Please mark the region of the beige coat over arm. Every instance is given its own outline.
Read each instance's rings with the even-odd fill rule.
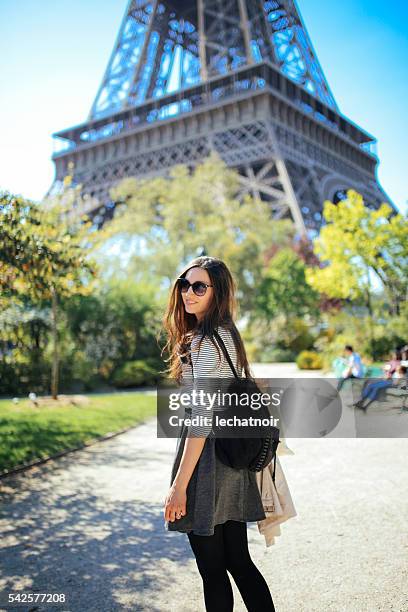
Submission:
[[[269,547],[275,543],[275,537],[281,535],[280,524],[297,515],[286,479],[281,465],[279,459],[279,455],[289,454],[294,455],[293,451],[286,446],[285,440],[281,439],[278,449],[276,459],[275,484],[272,479],[273,465],[273,461],[265,468],[259,472],[256,472],[256,480],[260,491],[266,517],[264,520],[257,521],[259,532],[264,535],[266,546]]]

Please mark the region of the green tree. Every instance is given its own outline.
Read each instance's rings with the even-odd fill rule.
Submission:
[[[268,321],[279,315],[283,317],[285,324],[288,325],[291,319],[307,317],[316,318],[319,313],[318,305],[319,299],[319,293],[312,288],[306,280],[305,273],[306,268],[304,263],[298,255],[290,248],[283,248],[274,255],[262,272],[262,279],[258,287],[255,301],[256,307],[254,313],[256,317],[263,318]]]
[[[299,351],[313,346],[314,335],[309,329],[319,319],[319,294],[307,284],[305,277],[305,263],[292,247],[285,247],[275,252],[262,270],[262,277],[256,292],[254,308],[249,318],[249,329],[256,352],[256,357],[265,360],[291,360]]]
[[[169,176],[139,180],[132,178],[125,179],[115,188],[111,190],[111,196],[118,203],[112,223],[112,232],[137,242],[137,248],[131,264],[134,268],[148,270],[151,277],[163,279],[167,289],[182,265],[198,255],[204,247],[208,255],[221,258],[227,262],[238,282],[238,296],[242,313],[251,310],[256,289],[261,276],[264,254],[271,244],[285,245],[290,243],[294,234],[294,226],[290,220],[273,220],[268,203],[246,196],[242,202],[236,197],[240,186],[237,172],[227,168],[225,164],[216,154],[212,154],[207,160],[190,171],[187,166],[177,166],[170,171]]]
[[[73,189],[68,186],[58,195],[47,199],[39,204],[7,192],[0,192],[0,239],[2,246],[0,257],[0,286],[2,290],[1,307],[21,303],[41,306],[49,302],[51,309],[53,353],[51,383],[52,397],[57,398],[59,354],[58,345],[58,306],[59,298],[73,295],[77,293],[88,294],[92,291],[96,268],[94,261],[90,258],[90,254],[104,237],[104,232],[98,232],[86,215],[80,217],[72,213],[80,198],[78,188]]]
[[[156,338],[161,326],[160,308],[157,299],[156,286],[130,278],[124,279],[111,278],[107,280],[103,279],[92,295],[86,296],[77,295],[65,300],[64,308],[67,318],[67,324],[75,341],[75,350],[79,359],[83,359],[85,363],[92,364],[93,373],[109,381],[114,370],[125,362],[147,359],[156,361],[159,368],[162,364],[160,350]]]

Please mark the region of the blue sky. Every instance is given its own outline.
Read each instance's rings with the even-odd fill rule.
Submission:
[[[41,200],[55,177],[52,160],[52,133],[85,120],[88,114],[104,73],[128,0],[72,0],[65,2],[58,0],[0,0],[0,21],[3,25],[0,40],[0,74],[1,82],[0,105],[1,130],[0,165],[0,187],[33,199]],[[378,139],[378,177],[384,189],[401,211],[406,211],[408,196],[408,119],[406,110],[408,98],[407,62],[408,58],[408,2],[401,0],[391,4],[378,0],[298,0],[298,5],[330,87],[342,112]]]

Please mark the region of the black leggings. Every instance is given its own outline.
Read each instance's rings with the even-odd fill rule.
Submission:
[[[249,612],[275,612],[273,601],[267,584],[263,576],[253,562],[249,553],[247,535],[247,523],[230,520],[225,523],[216,525],[212,536],[202,536],[191,533],[187,533],[203,583],[206,612],[231,612],[233,608],[233,591],[227,571],[232,575]]]

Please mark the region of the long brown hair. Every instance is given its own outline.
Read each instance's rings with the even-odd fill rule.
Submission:
[[[234,321],[237,309],[235,296],[236,284],[226,264],[220,259],[207,256],[201,256],[192,260],[178,276],[184,277],[191,268],[198,267],[205,269],[209,276],[214,289],[214,296],[202,320],[198,322],[195,315],[186,311],[177,280],[176,279],[171,290],[168,304],[163,319],[163,326],[167,336],[167,341],[161,352],[167,351],[169,358],[165,360],[170,365],[164,372],[170,378],[180,382],[182,374],[182,370],[180,358],[187,355],[192,338],[197,334],[201,334],[199,349],[204,338],[208,336],[215,346],[220,357],[220,351],[213,338],[213,331],[220,325],[230,330],[236,349],[239,368],[243,368],[246,377],[252,378],[243,342]]]

